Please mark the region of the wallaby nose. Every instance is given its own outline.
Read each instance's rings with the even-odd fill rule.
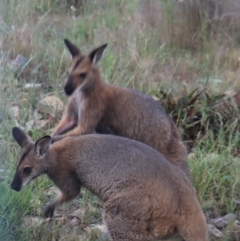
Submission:
[[[72,83],[71,84],[71,79],[68,79],[66,84],[64,88],[65,93],[69,96],[74,92],[74,87]]]
[[[12,182],[11,184],[11,188],[16,191],[20,191],[21,190],[21,186],[19,184]]]
[[[16,191],[20,191],[21,190],[22,182],[20,177],[18,173],[16,171],[16,173],[13,180],[11,184],[11,188]]]

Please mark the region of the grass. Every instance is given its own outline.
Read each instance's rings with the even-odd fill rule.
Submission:
[[[0,169],[3,169],[3,181],[0,177],[0,240],[76,240],[76,236],[82,240],[96,240],[99,235],[96,231],[87,231],[90,224],[98,222],[101,218],[100,212],[101,205],[96,197],[84,190],[81,198],[64,207],[63,212],[69,212],[73,206],[84,207],[85,214],[77,233],[66,236],[67,227],[48,223],[25,228],[21,226],[25,216],[31,216],[40,215],[44,206],[51,197],[45,194],[45,190],[53,184],[44,177],[38,179],[20,193],[13,192],[9,187],[14,174],[19,149],[11,136],[11,129],[16,123],[8,114],[8,108],[15,104],[20,107],[19,125],[23,125],[34,118],[33,113],[37,103],[44,94],[53,93],[66,101],[61,85],[64,81],[66,71],[70,62],[70,56],[63,43],[63,38],[67,37],[79,46],[83,52],[88,52],[93,48],[107,42],[108,46],[100,65],[105,82],[136,89],[147,93],[158,92],[162,86],[177,93],[181,92],[185,84],[192,91],[196,86],[209,88],[212,95],[223,93],[227,89],[239,90],[239,47],[234,40],[218,31],[218,35],[209,34],[205,22],[198,26],[197,30],[191,28],[191,33],[197,33],[196,38],[185,40],[182,34],[187,35],[186,23],[174,20],[175,10],[169,1],[153,1],[153,6],[156,10],[159,4],[167,4],[165,9],[166,19],[158,19],[153,13],[151,6],[142,8],[144,1],[115,0],[85,1],[84,14],[73,8],[63,1],[43,0],[9,0],[1,0],[0,5],[0,89],[1,93],[0,102]],[[210,212],[213,217],[230,212],[238,213],[238,207],[235,200],[239,199],[240,183],[240,175],[239,158],[232,150],[239,150],[239,134],[236,129],[228,130],[225,125],[220,123],[217,128],[219,132],[217,138],[211,129],[206,128],[205,136],[194,146],[194,154],[189,159],[192,175],[192,179],[204,211]],[[28,61],[20,71],[14,71],[12,62],[18,54],[24,55]],[[43,83],[48,88],[25,90],[23,87],[25,83]],[[33,129],[30,134],[34,140],[45,134],[49,134],[50,130],[38,130]],[[203,108],[201,112],[206,120],[209,116],[208,109]],[[157,18],[157,25],[153,25],[149,16]],[[184,125],[183,121],[178,123],[181,130]]]

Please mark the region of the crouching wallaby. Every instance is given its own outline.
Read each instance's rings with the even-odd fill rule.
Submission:
[[[163,154],[171,163],[179,167],[190,177],[189,167],[187,161],[187,151],[176,126],[172,120],[166,113],[161,105],[151,97],[147,95],[128,89],[106,84],[103,82],[97,65],[100,60],[107,45],[106,44],[94,50],[86,57],[80,50],[68,40],[65,38],[65,43],[69,50],[72,56],[72,64],[68,71],[68,78],[64,89],[66,94],[70,96],[69,101],[64,114],[61,120],[55,128],[52,134],[53,141],[56,141],[66,136],[73,136],[91,133],[95,131],[100,132],[109,132],[113,134],[126,137],[140,141],[152,147]]]
[[[185,174],[178,168],[167,161],[163,155],[152,148],[140,142],[126,138],[112,135],[104,135],[92,134],[73,137],[67,137],[50,145],[52,137],[46,136],[38,140],[34,145],[20,129],[14,127],[13,136],[22,149],[22,153],[17,164],[16,173],[11,186],[14,190],[19,191],[33,179],[44,173],[50,178],[61,191],[61,195],[47,205],[45,212],[45,217],[52,217],[56,206],[74,198],[79,194],[81,187],[85,187],[102,200],[104,209],[104,217],[111,241],[145,241],[168,236],[173,234],[177,231],[186,241],[208,241],[208,235],[205,218],[198,201],[191,183]]]

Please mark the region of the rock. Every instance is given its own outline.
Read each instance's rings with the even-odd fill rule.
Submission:
[[[230,98],[234,97],[237,93],[236,91],[232,90],[228,90],[224,92],[225,96],[225,98]]]
[[[27,58],[26,58],[22,55],[21,54],[17,55],[17,56],[13,63],[15,68],[18,69],[22,69],[27,63]]]
[[[236,219],[236,215],[232,213],[230,213],[226,215],[223,217],[224,221],[228,224],[227,225],[234,222]]]
[[[35,206],[40,206],[41,202],[39,199],[31,199],[30,202],[32,204]]]
[[[104,233],[108,232],[107,227],[105,224],[95,224],[91,226],[91,229],[98,229],[99,230],[103,233]]]
[[[85,212],[84,210],[80,208],[81,209],[78,209],[73,212],[68,216],[73,217],[75,217],[81,220],[82,220],[83,216],[84,218]]]
[[[60,115],[63,111],[64,107],[63,103],[58,97],[54,96],[48,96],[41,100],[37,105],[37,111],[42,114],[55,116]]]
[[[49,121],[47,120],[35,120],[34,122],[34,126],[36,130],[41,130],[49,126]]]
[[[211,224],[207,224],[207,226],[209,233],[213,235],[215,237],[219,238],[223,237],[223,233],[219,230],[213,225]]]
[[[47,221],[47,219],[36,217],[30,216],[26,216],[23,220],[22,227],[24,228],[28,228],[34,226],[38,226],[42,224]]]
[[[78,226],[80,223],[79,219],[75,217],[71,220],[70,225],[74,227],[74,226]]]
[[[35,110],[33,114],[35,119],[35,120],[39,120],[43,119],[43,115],[41,114],[36,110]]]
[[[99,240],[101,241],[105,241],[109,240],[109,237],[107,228],[105,224],[93,224],[95,225],[91,225],[91,231],[94,230],[96,230],[100,232],[100,235]]]
[[[99,241],[110,241],[110,239],[108,233],[104,233],[102,234],[101,234],[100,238],[99,236]],[[170,240],[173,241],[183,241],[181,240]],[[171,241],[169,240],[164,240],[167,241]]]
[[[233,223],[232,231],[231,232],[231,236],[232,240],[236,241],[240,241],[240,222],[238,220],[234,220],[236,221]]]
[[[233,224],[233,230],[239,232],[240,234],[240,222],[237,220],[235,220]]]
[[[188,159],[195,159],[197,157],[196,153],[195,153],[192,152],[188,154]]]
[[[67,221],[65,217],[56,217],[53,219],[56,225],[64,225],[66,222]]]
[[[12,106],[14,107],[10,107],[8,111],[9,115],[13,118],[17,120],[19,120],[20,116],[20,110],[18,106]]]
[[[228,214],[223,217],[220,217],[210,220],[209,223],[220,229],[225,227],[229,224],[235,221],[236,219],[236,215],[235,215],[231,213]]]

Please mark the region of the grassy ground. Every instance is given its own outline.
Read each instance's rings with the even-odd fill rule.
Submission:
[[[148,93],[159,90],[162,85],[180,93],[186,85],[189,90],[206,85],[215,93],[221,93],[228,89],[238,90],[240,81],[239,68],[239,49],[234,40],[223,36],[220,41],[216,36],[208,36],[203,25],[199,31],[199,48],[193,48],[191,44],[182,46],[179,35],[171,35],[172,29],[167,21],[161,22],[156,27],[149,24],[148,14],[142,10],[144,1],[133,0],[95,1],[85,1],[84,10],[75,9],[63,1],[43,0],[1,0],[0,5],[0,86],[1,90],[0,109],[0,176],[0,240],[76,240],[76,236],[66,236],[65,230],[58,225],[45,224],[25,228],[21,226],[26,215],[39,215],[42,208],[51,197],[44,193],[52,184],[44,177],[37,180],[20,193],[16,193],[10,189],[10,184],[14,174],[19,148],[10,135],[15,122],[7,113],[10,106],[17,104],[20,108],[19,124],[23,124],[33,119],[33,111],[43,94],[53,93],[66,101],[61,85],[64,81],[66,70],[70,63],[70,56],[63,43],[63,38],[67,37],[79,46],[85,53],[107,41],[108,47],[100,65],[105,82],[129,87]],[[193,182],[198,193],[201,204],[208,217],[212,217],[231,212],[238,213],[238,206],[234,200],[239,199],[240,183],[240,166],[239,157],[232,151],[239,148],[239,131],[227,131],[223,126],[219,125],[219,134],[217,140],[210,130],[206,132],[204,137],[194,148],[194,153],[189,159]],[[85,190],[81,199],[75,200],[74,205],[85,207],[87,211],[77,234],[83,240],[96,240],[98,233],[86,231],[88,226],[101,220],[98,200]],[[19,53],[27,58],[27,62],[23,68],[15,74],[12,62]],[[47,88],[26,90],[21,87],[26,83],[43,83]],[[31,133],[33,140],[45,134],[49,134],[51,130],[37,131],[33,129]],[[166,8],[170,20],[173,13],[169,4]],[[65,206],[63,210],[71,210],[72,206]],[[174,41],[168,42],[170,35]]]

